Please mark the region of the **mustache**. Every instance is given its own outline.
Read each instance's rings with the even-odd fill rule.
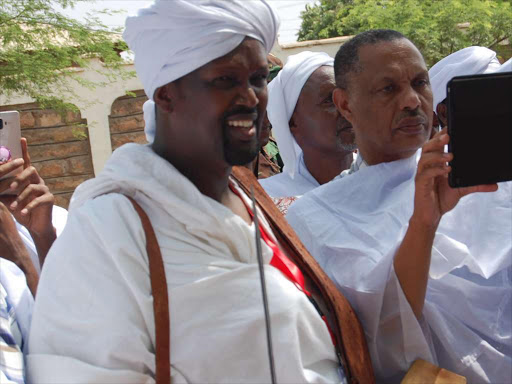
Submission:
[[[258,110],[255,108],[251,108],[243,106],[239,106],[235,108],[234,109],[227,112],[223,115],[223,120],[229,118],[230,116],[241,115],[248,114],[246,115],[254,114],[258,116],[259,118]]]
[[[405,118],[416,117],[420,117],[426,121],[428,121],[428,119],[424,112],[423,112],[419,107],[414,110],[405,110],[401,112],[397,119],[397,123],[398,122]]]

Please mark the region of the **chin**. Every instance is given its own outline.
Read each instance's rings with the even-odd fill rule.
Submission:
[[[248,148],[242,148],[242,146],[239,146],[236,148],[225,147],[224,154],[225,161],[231,166],[236,166],[245,165],[253,161],[258,155],[260,150],[260,146],[256,142],[256,145],[252,145]]]

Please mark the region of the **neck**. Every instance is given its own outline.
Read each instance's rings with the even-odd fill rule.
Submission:
[[[335,156],[326,156],[325,153],[320,155],[316,154],[304,153],[304,161],[308,170],[320,185],[327,183],[337,176],[344,170],[349,168],[353,160],[353,152],[344,152]]]
[[[167,151],[163,148],[156,144],[156,140],[152,147],[157,154],[171,163],[174,167],[194,184],[201,193],[221,203],[229,193],[229,176],[231,172],[231,166],[226,164],[196,163],[192,164],[189,159],[179,156],[172,152]]]
[[[416,153],[417,149],[392,154],[378,153],[374,151],[366,151],[360,147],[360,153],[365,162],[370,166],[379,164],[384,163],[391,162],[408,158],[412,156]]]

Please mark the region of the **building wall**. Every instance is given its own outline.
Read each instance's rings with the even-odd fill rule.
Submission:
[[[111,138],[112,150],[113,151],[125,143],[133,142],[141,144],[147,143],[144,132],[144,122],[142,108],[144,102],[148,100],[143,90],[132,91],[136,96],[123,96],[116,99],[112,105],[111,109],[111,113],[109,117],[109,125]]]
[[[93,177],[94,173],[88,131],[87,121],[81,117],[80,113],[67,112],[64,116],[50,109],[41,109],[34,103],[0,106],[1,111],[16,110],[20,112],[21,135],[27,139],[29,152],[32,164],[55,196],[57,205],[67,208],[74,189],[82,182]]]

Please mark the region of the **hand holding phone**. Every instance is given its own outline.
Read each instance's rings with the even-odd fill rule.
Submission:
[[[20,120],[18,111],[8,111],[6,112],[0,112],[0,180],[2,180],[13,177],[20,173],[24,169],[20,166],[14,166],[18,163],[7,165],[17,159],[22,159]]]

